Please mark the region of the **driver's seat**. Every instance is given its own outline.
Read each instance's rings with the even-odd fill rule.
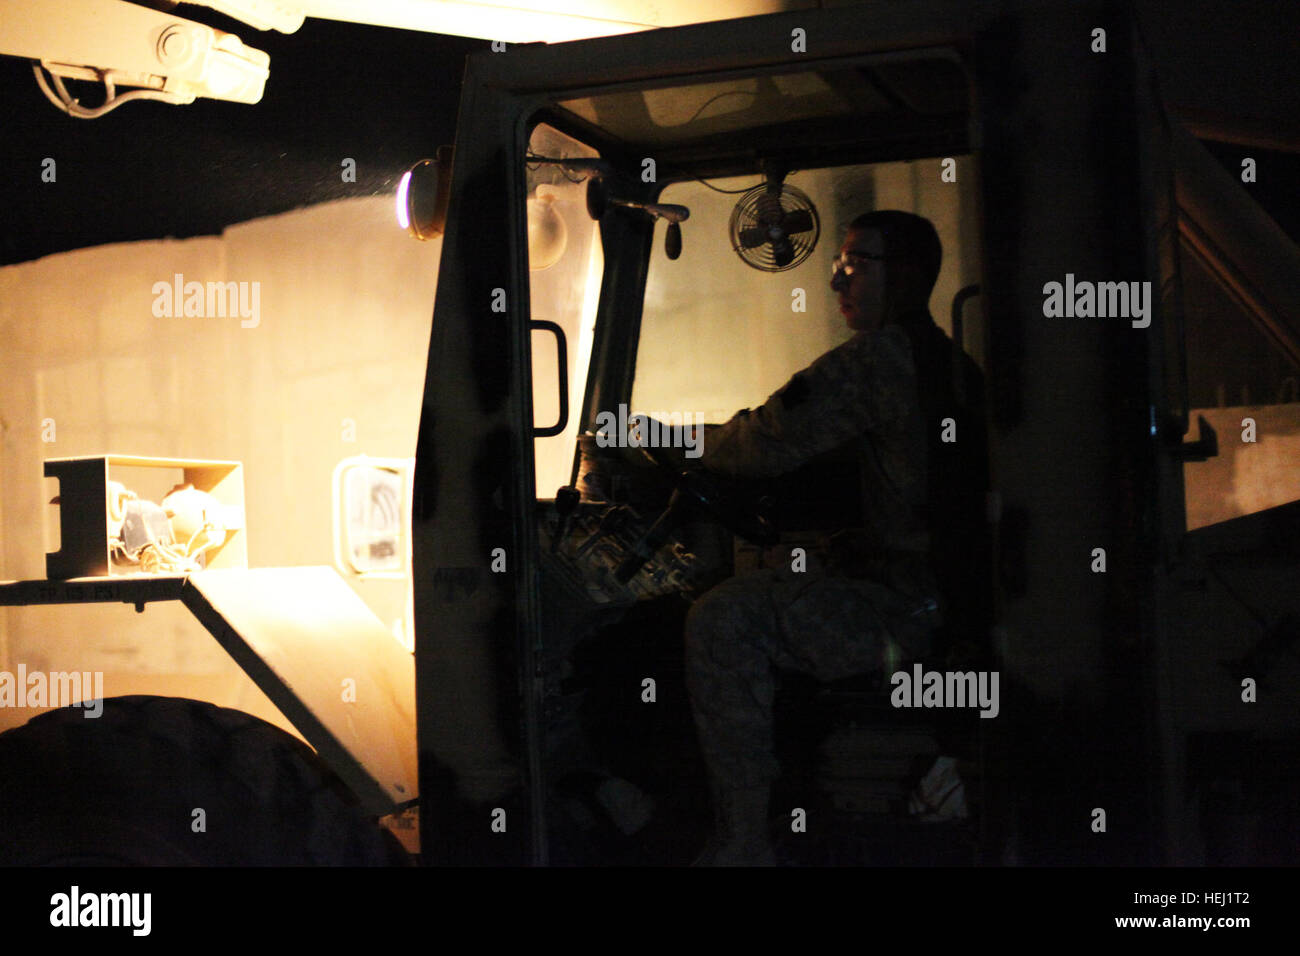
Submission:
[[[864,833],[858,859],[833,862],[888,862],[894,850],[906,857],[893,862],[978,863],[976,824],[981,806],[983,756],[988,725],[975,710],[897,710],[890,704],[892,674],[880,672],[822,683],[800,674],[780,673],[776,743],[783,766],[791,770],[782,786],[795,786],[807,801],[811,794],[822,794],[824,811],[833,815],[846,833]],[[978,287],[966,287],[953,300],[953,339],[934,334],[914,340],[919,379],[930,386],[921,395],[929,434],[930,475],[928,523],[932,537],[931,562],[945,604],[944,623],[936,629],[930,653],[921,661],[897,661],[895,667],[909,670],[917,662],[927,670],[962,671],[991,669],[995,560],[986,510],[989,474],[983,373],[961,348],[963,304],[979,292]],[[918,823],[906,813],[909,793],[940,755],[954,758],[965,789],[968,817],[948,824]],[[957,442],[943,442],[942,421],[955,419]],[[907,832],[919,826],[924,846],[905,848]]]

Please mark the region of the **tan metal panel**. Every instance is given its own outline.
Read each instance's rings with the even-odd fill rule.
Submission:
[[[382,816],[417,797],[413,659],[331,567],[288,568],[211,570],[191,574],[181,596],[185,604],[358,796],[369,811]]]

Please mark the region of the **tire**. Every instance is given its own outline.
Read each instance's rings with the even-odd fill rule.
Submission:
[[[369,866],[408,862],[395,839],[364,813],[354,796],[311,749],[290,734],[248,714],[189,699],[131,696],[105,699],[101,716],[89,719],[79,706],[39,714],[22,727],[0,734],[0,865],[149,865],[246,866],[279,865]]]

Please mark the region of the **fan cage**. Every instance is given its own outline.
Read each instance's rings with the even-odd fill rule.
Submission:
[[[765,228],[770,224],[762,218],[762,206],[770,201],[767,184],[754,187],[741,195],[733,210],[729,225],[729,231],[733,248],[745,263],[758,270],[775,273],[792,269],[806,261],[815,248],[820,236],[820,220],[814,203],[803,191],[789,184],[782,184],[778,199],[782,216],[787,217],[793,212],[804,211],[811,216],[813,229],[788,235],[794,255],[786,265],[776,264],[774,245],[769,241],[747,249],[740,240],[744,230],[755,228]]]

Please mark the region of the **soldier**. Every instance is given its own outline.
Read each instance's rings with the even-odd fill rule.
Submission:
[[[936,442],[941,417],[955,410],[953,344],[929,316],[928,300],[939,271],[942,250],[930,221],[902,211],[875,211],[854,219],[834,264],[831,284],[853,337],[801,371],[756,410],[743,410],[707,434],[700,465],[735,477],[766,477],[786,473],[819,454],[854,441],[862,457],[864,530],[841,536],[829,567],[796,571],[790,565],[733,577],[698,599],[685,623],[687,683],[714,799],[716,831],[698,864],[762,865],[775,862],[767,826],[771,785],[778,771],[771,740],[775,666],[801,671],[827,681],[879,670],[890,660],[911,660],[927,653],[942,613],[929,524],[955,505],[927,472],[927,463],[942,453]],[[958,386],[979,390],[978,369],[960,350]]]

